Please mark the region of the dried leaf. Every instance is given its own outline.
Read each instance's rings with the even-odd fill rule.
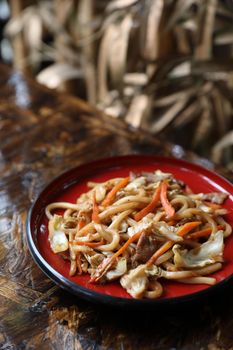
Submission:
[[[175,2],[175,7],[170,17],[167,22],[166,27],[167,31],[168,30],[174,27],[179,21],[181,19],[186,15],[189,9],[192,5],[200,3],[199,2],[199,0],[179,0]]]
[[[200,143],[206,140],[210,131],[211,127],[213,124],[212,120],[211,119],[211,110],[208,105],[208,103],[201,103],[204,104],[203,109],[203,111],[198,120],[194,135],[193,136],[192,142],[191,144],[192,148],[196,148]]]
[[[69,19],[70,15],[72,15],[72,12],[75,11],[74,1],[72,0],[65,0],[67,1],[61,0],[55,0],[54,3],[54,7],[55,5],[57,9],[61,9],[61,11],[57,12],[59,22],[61,26],[65,25]]]
[[[26,44],[31,50],[37,50],[41,47],[42,41],[42,22],[41,18],[36,11],[32,11],[27,17],[27,20],[25,21],[24,28],[23,32]]]
[[[189,61],[185,61],[178,65],[173,69],[170,71],[169,76],[172,78],[178,78],[190,75],[191,69],[191,62]]]
[[[185,106],[187,102],[187,99],[184,99],[180,100],[170,107],[160,119],[154,123],[150,129],[150,130],[152,133],[156,133],[160,132],[167,126],[171,123],[178,114]]]
[[[140,0],[114,0],[116,1],[112,1],[107,5],[106,10],[107,12],[111,12],[113,11],[122,9],[133,5],[137,3]]]
[[[122,117],[125,113],[126,108],[125,107],[121,101],[122,100],[118,99],[113,101],[112,101],[109,106],[105,107],[101,107],[103,108],[105,113],[110,116],[115,118]]]
[[[129,15],[125,16],[122,22],[118,24],[113,25],[113,29],[114,31],[113,36],[113,40],[110,48],[109,46],[108,56],[109,68],[110,74],[112,81],[113,86],[118,88],[119,92],[122,93],[123,85],[123,78],[126,71],[127,61],[127,53],[130,31],[132,27],[133,23],[131,14],[127,14]]]
[[[90,41],[86,44],[81,47],[83,59],[81,61],[84,73],[88,100],[90,103],[95,104],[96,102],[96,73],[94,59],[94,48],[93,43],[94,42]],[[93,17],[93,0],[83,0],[79,2],[78,11],[79,34],[83,38],[89,38],[93,36],[93,30],[91,24]]]
[[[212,158],[214,162],[219,163],[221,162],[221,157],[222,153],[225,148],[231,146],[229,145],[233,145],[233,130],[232,130],[229,132],[215,144],[212,150]]]
[[[75,66],[80,66],[80,57],[77,53],[76,49],[75,49],[70,45],[69,44],[63,36],[60,36],[59,41],[57,40],[53,49],[55,54],[56,54],[55,59],[59,61],[62,57],[62,60],[65,62],[69,62],[70,65]],[[52,48],[50,47],[49,47],[50,49]],[[44,47],[43,51],[45,49]]]
[[[146,74],[142,73],[134,72],[136,73],[126,73],[124,76],[124,84],[129,85],[139,86],[143,86],[147,84],[148,82],[148,76]]]
[[[233,33],[232,31],[230,32],[224,32],[217,35],[216,36],[214,40],[214,43],[217,45],[229,45],[233,44]]]
[[[232,22],[233,18],[233,11],[229,9],[225,8],[222,2],[219,2],[218,5],[217,11],[217,15],[218,15],[225,20],[223,21],[225,22],[229,21]]]
[[[46,29],[50,32],[54,34],[58,34],[65,33],[65,28],[59,23],[58,18],[56,15],[55,11],[53,2],[47,1],[43,1],[38,3],[38,10],[40,14],[41,18]],[[70,38],[67,34],[67,40],[70,41]]]
[[[193,32],[194,36],[195,34],[196,33],[198,29],[198,25],[195,19],[196,18],[190,18],[189,20],[185,20],[182,24],[182,27],[180,28],[184,29],[189,32]],[[192,47],[192,43],[190,41],[190,43]]]
[[[37,75],[37,79],[39,83],[43,84],[50,88],[56,88],[63,82],[71,79],[78,78],[82,77],[82,72],[81,70],[64,63],[58,63],[56,64],[50,65],[49,67],[43,70]]]
[[[148,16],[146,30],[145,39],[143,47],[142,52],[143,57],[149,61],[153,61],[158,57],[159,37],[159,28],[164,6],[164,1],[162,0],[159,0],[155,1],[151,1],[151,7],[150,5]]]
[[[202,109],[200,105],[196,102],[196,101],[192,103],[178,115],[173,124],[174,129],[175,128],[183,126],[181,127],[183,127],[187,124],[196,119],[200,114]]]
[[[24,40],[30,50],[24,54],[23,59],[30,68],[37,63],[43,65],[43,60],[51,60],[51,70],[41,72],[38,79],[52,87],[75,77],[81,80],[85,91],[81,91],[82,96],[88,96],[88,100],[97,105],[103,110],[117,117],[125,118],[136,127],[145,127],[153,132],[172,135],[174,141],[179,143],[183,142],[179,131],[192,124],[193,141],[189,145],[205,155],[210,153],[210,147],[214,137],[218,137],[233,127],[233,65],[232,61],[233,27],[233,12],[229,1],[202,0],[114,0],[110,1],[78,0],[59,0],[49,1],[39,1],[23,10],[20,16],[10,21],[5,30],[12,42],[19,42],[25,33]],[[218,159],[225,164],[225,160],[231,158],[227,148]],[[19,50],[15,48],[15,61],[19,66]],[[49,34],[49,46],[47,39]]]
[[[147,119],[150,114],[151,110],[151,99],[146,95],[139,95],[134,97],[132,101],[127,114],[125,118],[126,121],[134,127],[137,128],[145,124]]]
[[[176,36],[176,40],[178,47],[180,53],[186,55],[190,54],[191,52],[191,46],[188,39],[187,31],[183,28],[177,25],[174,28],[174,33]]]
[[[215,112],[216,119],[218,127],[218,132],[220,135],[224,135],[228,129],[227,121],[225,117],[224,119],[224,109],[221,96],[219,94],[216,88],[212,90],[212,101]]]
[[[212,36],[214,24],[215,16],[217,5],[217,0],[207,0],[206,3],[206,9],[201,20],[199,24],[199,43],[195,51],[195,58],[199,60],[205,59],[209,59],[211,57],[212,47]]]
[[[194,94],[197,93],[197,89],[196,87],[192,88],[194,87],[177,92],[174,93],[158,99],[155,99],[154,103],[154,107],[165,107],[174,103],[178,100],[183,99],[189,97]]]
[[[23,12],[20,16],[16,16],[11,18],[10,19],[5,26],[4,31],[5,36],[12,38],[13,38],[19,34],[23,30],[25,23],[25,22],[27,19],[27,13]]]
[[[233,64],[232,60],[226,60],[222,59],[220,60],[214,59],[216,60],[196,61],[192,61],[191,64],[191,73],[194,75],[202,75],[206,73],[210,73],[212,74],[220,72],[227,73],[225,72],[233,71]]]
[[[100,102],[101,103],[108,100],[107,99],[108,95],[107,78],[108,59],[109,53],[109,47],[111,47],[112,39],[114,38],[115,34],[115,25],[110,23],[108,27],[105,31],[103,38],[102,38],[99,50],[98,63],[98,69],[97,67],[98,75],[98,98]]]

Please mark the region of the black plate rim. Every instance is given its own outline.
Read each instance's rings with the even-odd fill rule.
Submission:
[[[59,182],[64,176],[70,177],[74,173],[84,167],[94,166],[103,164],[105,167],[107,163],[122,161],[130,161],[128,159],[146,157],[148,160],[159,161],[159,160],[177,162],[186,167],[192,166],[197,170],[201,170],[209,173],[215,177],[221,178],[224,182],[233,187],[232,183],[221,175],[203,167],[198,164],[189,162],[185,160],[172,157],[167,157],[158,155],[151,155],[133,154],[122,156],[103,158],[90,162],[84,163],[61,173],[61,174],[48,183],[39,194],[29,209],[26,221],[26,238],[30,253],[36,263],[45,274],[49,278],[59,286],[77,296],[92,302],[105,304],[114,306],[145,307],[161,307],[177,305],[202,300],[222,290],[223,286],[227,287],[233,280],[233,273],[216,284],[209,287],[203,290],[181,296],[168,298],[151,300],[143,299],[130,299],[108,295],[88,289],[73,282],[65,277],[53,268],[43,257],[40,253],[34,241],[31,229],[31,221],[33,213],[41,198],[55,182]],[[71,180],[69,187],[73,184]],[[62,187],[59,191],[59,194],[62,190]]]

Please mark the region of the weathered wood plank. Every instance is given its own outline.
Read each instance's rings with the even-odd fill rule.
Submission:
[[[233,304],[228,293],[218,299],[218,305],[211,301],[200,309],[178,311],[176,315],[147,312],[143,315],[95,306],[71,295],[55,286],[37,267],[29,254],[25,239],[25,220],[27,212],[32,202],[44,186],[61,172],[85,162],[108,156],[140,153],[168,155],[190,160],[214,168],[213,164],[163,140],[155,138],[141,130],[131,129],[121,120],[111,119],[80,100],[50,91],[18,73],[12,71],[4,66],[0,66],[0,244],[0,349],[75,349],[79,350],[98,349],[143,349],[147,350],[162,349],[230,349],[233,344]],[[233,180],[233,174],[217,167],[220,173]]]

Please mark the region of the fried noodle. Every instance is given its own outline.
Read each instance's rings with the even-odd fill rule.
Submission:
[[[81,274],[89,274],[91,283],[106,283],[113,280],[118,280],[123,288],[134,298],[143,298],[156,299],[163,294],[163,279],[175,280],[181,283],[205,284],[212,285],[217,281],[211,274],[221,269],[223,264],[224,239],[232,233],[232,228],[223,217],[228,212],[221,205],[229,196],[225,193],[200,193],[194,194],[183,182],[178,180],[171,174],[157,170],[152,173],[129,174],[128,178],[114,178],[102,183],[88,182],[90,190],[79,197],[75,203],[58,202],[49,204],[46,208],[46,215],[49,221],[48,225],[50,246],[53,252],[70,261],[70,275]],[[64,211],[62,215],[56,213],[60,210]]]

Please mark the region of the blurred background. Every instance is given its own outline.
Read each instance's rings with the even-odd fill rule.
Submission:
[[[182,147],[193,151],[233,171],[233,0],[50,0],[0,0],[0,57],[1,61],[23,71],[34,79],[50,88],[69,93],[86,100],[112,117],[124,119],[133,128],[143,128],[151,133],[181,146],[177,151],[182,154]]]

